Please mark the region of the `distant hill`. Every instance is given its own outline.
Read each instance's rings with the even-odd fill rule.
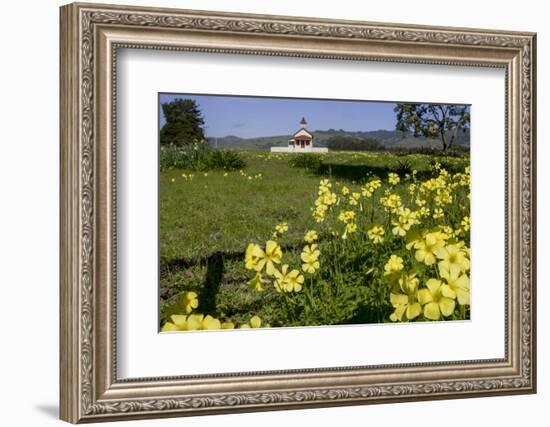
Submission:
[[[370,131],[365,132],[357,131],[351,131],[328,129],[330,130],[313,131],[315,146],[322,147],[326,147],[328,139],[334,136],[347,136],[378,141],[387,148],[413,148],[422,147],[439,148],[441,144],[440,140],[432,138],[418,137],[414,137],[412,133],[403,133],[399,131],[384,130]],[[286,146],[292,135],[284,135],[264,137],[248,138],[242,138],[231,135],[218,138],[209,138],[210,144],[215,147],[229,149],[239,149],[243,150],[250,149],[268,150],[273,146]],[[458,133],[455,144],[469,147],[470,143],[470,130]]]

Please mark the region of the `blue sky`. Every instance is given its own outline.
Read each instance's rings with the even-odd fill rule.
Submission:
[[[395,103],[384,102],[327,100],[288,98],[248,97],[207,95],[171,94],[160,94],[160,103],[169,102],[176,98],[194,99],[198,104],[205,120],[205,132],[207,137],[220,137],[232,135],[244,138],[293,134],[299,127],[299,122],[303,115],[308,123],[307,128],[313,130],[343,129],[347,131],[368,131],[384,129],[395,130],[395,114],[393,110]],[[161,128],[165,121],[159,104]]]

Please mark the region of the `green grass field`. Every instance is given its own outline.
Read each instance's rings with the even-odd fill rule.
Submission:
[[[279,294],[272,289],[260,293],[246,284],[252,277],[244,265],[244,253],[249,242],[265,242],[270,239],[276,224],[287,221],[289,228],[280,247],[299,258],[305,232],[316,227],[311,210],[317,195],[320,180],[329,177],[337,194],[344,185],[352,191],[360,191],[360,185],[373,176],[378,176],[384,182],[378,193],[377,201],[388,186],[386,179],[389,172],[393,171],[399,174],[403,182],[391,190],[405,197],[407,186],[405,175],[414,169],[419,179],[428,178],[431,172],[430,166],[437,160],[449,173],[462,172],[469,163],[469,158],[437,157],[415,154],[397,156],[389,153],[350,153],[332,152],[322,156],[323,164],[316,172],[289,166],[289,154],[271,154],[264,151],[242,151],[248,167],[243,170],[230,172],[216,171],[203,172],[172,169],[160,173],[160,241],[161,279],[160,288],[162,323],[172,312],[169,307],[183,290],[197,292],[200,312],[239,323],[249,322],[251,313],[259,316],[265,324],[278,325],[280,317]],[[360,307],[352,302],[357,300],[357,293],[350,291],[349,297],[343,297],[338,315],[327,312],[317,320],[310,320],[307,324],[322,324],[327,318],[336,319],[337,323],[350,323],[378,321],[386,315],[360,314]],[[370,221],[382,219],[382,208],[373,205]],[[288,314],[286,324],[300,324],[301,320],[289,321],[295,314]],[[462,213],[457,211],[456,218],[449,219],[456,223],[460,221]],[[367,272],[380,266],[373,264]],[[339,288],[340,295],[348,292]],[[357,274],[364,270],[358,267]]]

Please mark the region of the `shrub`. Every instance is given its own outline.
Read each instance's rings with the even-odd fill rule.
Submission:
[[[391,168],[391,171],[399,175],[399,176],[403,176],[412,174],[413,169],[412,165],[410,161],[405,159],[406,160],[398,160],[397,165]]]
[[[209,154],[210,149],[208,145],[205,141],[200,141],[187,144],[183,146],[177,146],[172,144],[160,147],[160,155],[159,161],[161,171],[172,169],[199,169],[201,164],[205,162]]]
[[[206,141],[201,141],[179,146],[173,145],[161,146],[160,151],[160,167],[161,171],[172,169],[206,170],[215,169],[234,170],[246,167],[246,163],[243,157],[237,152],[226,150],[212,150]]]
[[[321,156],[314,154],[307,153],[298,154],[293,156],[289,161],[289,166],[296,168],[303,168],[315,172],[321,168],[322,162]]]
[[[246,162],[242,156],[242,155],[237,152],[228,150],[214,150],[210,152],[210,153],[205,163],[208,169],[221,169],[230,171],[231,170],[238,170],[242,169],[246,167]]]

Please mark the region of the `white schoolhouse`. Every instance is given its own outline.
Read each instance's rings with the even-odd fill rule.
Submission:
[[[271,147],[271,152],[303,153],[324,153],[328,152],[328,148],[324,147],[314,147],[313,145],[314,135],[308,131],[306,127],[307,123],[303,116],[300,122],[300,128],[288,141],[287,147]]]

